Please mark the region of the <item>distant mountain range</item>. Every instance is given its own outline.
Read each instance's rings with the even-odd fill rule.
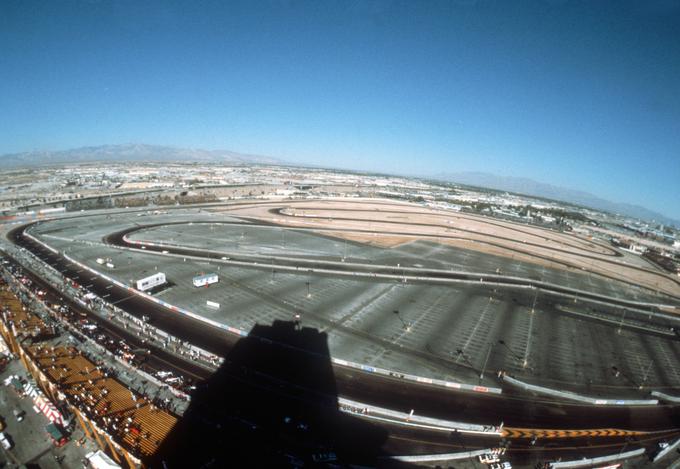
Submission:
[[[528,178],[499,176],[481,172],[461,172],[440,174],[435,179],[466,185],[493,189],[560,201],[601,210],[616,214],[620,214],[668,225],[680,226],[680,221],[671,218],[659,213],[637,205],[613,202],[586,192],[538,182]]]
[[[280,164],[284,162],[275,158],[265,156],[245,154],[230,151],[191,149],[154,145],[137,144],[125,144],[121,145],[108,145],[85,147],[61,151],[39,151],[0,155],[0,168],[6,168],[71,163],[82,163],[102,161],[113,162],[186,162],[242,164]]]
[[[4,169],[69,163],[108,162],[187,162],[225,164],[286,164],[282,160],[266,156],[247,154],[223,150],[213,150],[191,149],[145,144],[121,144],[84,147],[61,151],[39,151],[0,155],[0,168]],[[656,212],[636,205],[611,202],[586,192],[541,183],[527,178],[511,177],[504,177],[482,172],[441,173],[435,179],[467,185],[517,193],[537,197],[546,198],[639,218],[665,224],[680,226],[680,222]]]

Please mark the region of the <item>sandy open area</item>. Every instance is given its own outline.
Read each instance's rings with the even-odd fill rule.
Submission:
[[[586,271],[680,297],[680,281],[660,271],[627,263],[615,248],[584,236],[470,214],[431,209],[418,205],[380,199],[332,199],[328,200],[292,200],[246,204],[217,210],[230,212],[237,216],[246,217],[285,226],[339,230],[323,234],[383,247],[392,247],[418,239],[426,240],[530,262],[548,267]]]

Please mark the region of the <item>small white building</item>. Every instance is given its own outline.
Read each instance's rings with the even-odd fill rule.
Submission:
[[[640,255],[644,254],[647,250],[645,246],[638,244],[631,243],[628,247],[629,248],[621,248],[624,250],[630,252],[634,254]]]
[[[196,287],[201,287],[216,283],[219,281],[218,275],[214,273],[205,274],[193,277],[193,285]]]
[[[164,273],[160,272],[158,273],[144,278],[136,281],[136,286],[138,290],[143,291],[149,290],[155,287],[166,283],[166,277]]]

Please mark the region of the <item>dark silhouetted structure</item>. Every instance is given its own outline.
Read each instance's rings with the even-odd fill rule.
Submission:
[[[387,438],[386,431],[361,419],[339,411],[335,380],[328,349],[326,334],[310,328],[300,328],[298,323],[277,321],[270,326],[256,325],[249,336],[240,340],[229,352],[222,367],[194,391],[190,407],[160,448],[151,464],[152,468],[267,467],[324,467],[328,465],[343,467],[353,464],[365,466],[386,465],[381,448]]]

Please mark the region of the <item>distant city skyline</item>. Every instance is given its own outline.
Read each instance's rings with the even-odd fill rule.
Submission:
[[[0,7],[0,110],[0,154],[130,142],[226,150],[277,157],[292,163],[400,174],[427,175],[471,171],[530,178],[545,183],[586,191],[613,201],[637,204],[680,219],[680,40],[680,2],[670,0],[645,2],[586,2],[563,0],[504,2],[455,0],[444,2],[203,2],[199,9],[194,2],[1,2]]]

